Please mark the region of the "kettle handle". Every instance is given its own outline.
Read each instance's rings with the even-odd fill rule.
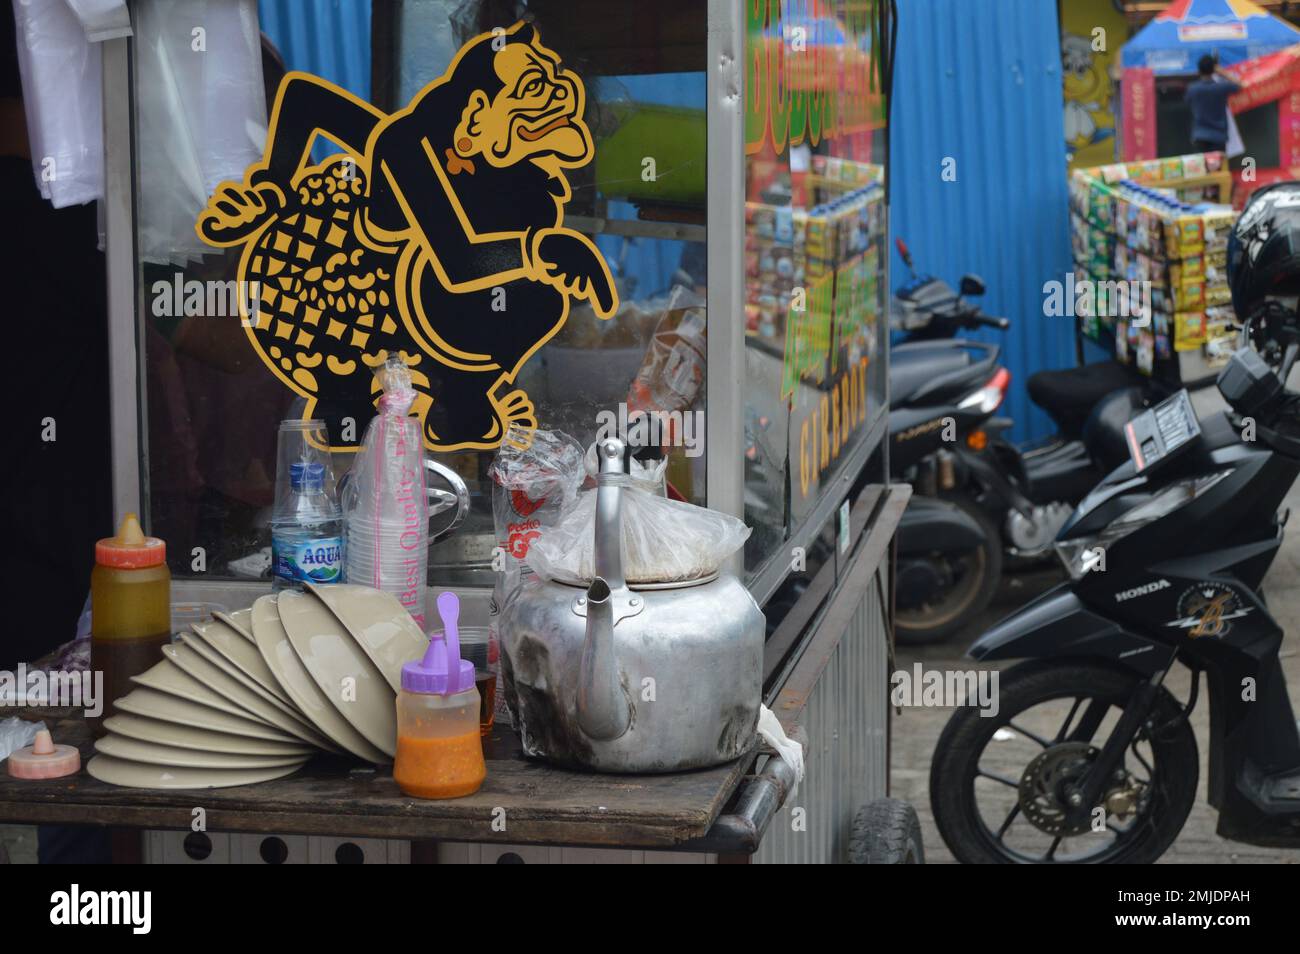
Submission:
[[[622,562],[622,500],[624,479],[626,475],[624,442],[616,438],[610,438],[598,443],[597,454],[599,469],[595,519],[594,562],[595,575],[603,579],[611,591],[623,590],[626,586]]]
[[[430,485],[426,487],[428,513],[429,517],[428,541],[430,545],[453,532],[463,521],[471,505],[470,493],[464,481],[455,471],[425,455],[426,481],[432,476],[440,478],[450,487],[450,491],[436,488]],[[353,472],[349,471],[338,481],[337,491],[345,516],[350,513],[355,504],[355,499],[346,495],[352,483]],[[439,530],[434,530],[432,518],[452,508],[456,510],[451,520]]]

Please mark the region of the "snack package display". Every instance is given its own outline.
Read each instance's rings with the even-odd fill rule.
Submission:
[[[625,487],[622,499],[622,540],[624,577],[629,584],[667,583],[706,578],[719,570],[725,560],[742,546],[751,532],[744,522],[734,517],[694,505],[657,496],[639,488],[635,479],[620,477]],[[595,577],[594,533],[597,490],[581,493],[572,507],[566,510],[558,524],[533,543],[529,553],[530,566],[545,579],[586,583]]]
[[[1073,260],[1082,334],[1104,345],[1112,341],[1117,360],[1134,365],[1139,372],[1173,382],[1205,373],[1215,361],[1207,331],[1210,315],[1231,304],[1226,272],[1226,239],[1236,215],[1227,202],[1231,183],[1220,152],[1073,170],[1069,186]],[[1150,321],[1145,329],[1141,320],[1148,309]]]

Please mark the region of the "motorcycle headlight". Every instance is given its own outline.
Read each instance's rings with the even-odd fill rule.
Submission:
[[[1122,513],[1097,534],[1059,541],[1053,546],[1072,579],[1077,580],[1091,570],[1104,566],[1104,550],[1110,545],[1153,521],[1161,518],[1184,506],[1206,492],[1231,473],[1232,468],[1214,473],[1176,481],[1163,488],[1150,498]]]

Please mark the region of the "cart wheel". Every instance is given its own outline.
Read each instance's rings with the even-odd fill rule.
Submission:
[[[866,804],[859,809],[854,818],[849,848],[849,859],[851,864],[924,864],[924,857],[919,818],[911,805],[898,799],[882,798]]]

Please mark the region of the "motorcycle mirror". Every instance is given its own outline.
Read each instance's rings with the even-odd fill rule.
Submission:
[[[960,285],[960,294],[964,296],[980,296],[984,294],[986,290],[986,286],[979,276],[972,274],[966,274],[961,278]]]

